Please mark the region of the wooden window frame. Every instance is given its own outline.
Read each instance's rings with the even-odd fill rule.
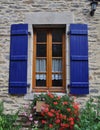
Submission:
[[[47,32],[47,39],[46,43],[47,47],[47,61],[46,76],[47,78],[46,83],[46,87],[41,86],[41,87],[36,86],[36,80],[35,82],[36,78],[35,80],[36,75],[35,77],[36,73],[36,43],[37,45],[36,36],[37,36],[36,32],[37,30],[41,30],[41,28],[34,28],[33,31],[34,29],[33,36],[34,34],[33,39],[33,64],[32,79],[32,91],[35,92],[46,92],[48,90],[52,92],[60,92],[65,93],[66,91],[66,46],[65,42],[66,44],[65,39],[66,39],[65,35],[66,37],[65,32],[65,27],[64,29],[63,27],[64,31],[62,38],[62,58],[61,56],[62,60],[62,79],[63,83],[62,86],[53,87],[51,84],[52,84],[52,43],[53,45],[52,41],[52,37],[51,30],[56,28],[42,28],[42,30],[46,30]],[[60,43],[55,43],[58,44]],[[59,27],[58,28],[59,30]]]

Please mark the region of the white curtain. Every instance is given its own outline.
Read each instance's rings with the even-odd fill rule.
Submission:
[[[37,59],[36,62],[36,72],[46,72],[46,59]]]
[[[39,79],[42,80],[46,80],[46,74],[36,74],[36,79],[39,80]]]
[[[62,74],[52,74],[52,80],[61,80],[62,78]]]
[[[52,72],[62,72],[62,60],[60,59],[53,59],[52,62]]]
[[[62,60],[60,59],[53,59],[52,62],[52,72],[62,72]],[[55,80],[62,79],[62,74],[52,74],[52,79]]]
[[[46,72],[46,59],[37,59],[36,62],[36,72]],[[62,72],[62,60],[60,59],[53,59],[52,62],[52,72]],[[57,80],[62,79],[62,74],[52,74],[52,80]],[[46,80],[46,74],[36,74],[36,78],[38,81],[38,79],[42,80]]]
[[[36,62],[36,72],[46,72],[46,59],[37,59]],[[36,79],[39,80],[39,79],[42,80],[46,80],[46,74],[36,74]]]

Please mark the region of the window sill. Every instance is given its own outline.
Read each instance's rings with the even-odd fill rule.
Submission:
[[[27,93],[24,97],[25,100],[33,100],[35,95],[40,95],[42,93],[40,92],[30,92],[32,93]],[[60,92],[52,92],[59,96],[62,96],[67,94],[68,93]],[[44,94],[47,92],[42,92]]]

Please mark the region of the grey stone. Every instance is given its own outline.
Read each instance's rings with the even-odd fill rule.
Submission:
[[[96,89],[91,89],[90,92],[93,93],[98,93],[98,90]]]
[[[28,13],[26,16],[25,22],[28,22],[26,23],[37,25],[48,24],[52,25],[50,24],[68,24],[72,22],[73,22],[73,13],[69,12],[58,12],[60,13],[56,12],[37,12],[33,13]]]

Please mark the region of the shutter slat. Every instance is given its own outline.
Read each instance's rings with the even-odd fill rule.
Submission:
[[[84,61],[83,60],[89,61],[88,60],[88,56],[76,56],[78,55],[74,56],[76,55],[73,56],[72,54],[71,59],[72,60],[77,60],[75,61],[80,60]]]
[[[14,87],[12,86],[19,87],[27,87],[27,84],[24,82],[10,82],[10,86],[11,86]]]
[[[83,87],[83,84],[85,88],[86,86],[87,88],[88,82],[72,82],[71,85],[71,87],[76,87],[74,86],[78,87],[76,86]]]
[[[11,35],[28,35],[28,30],[12,30],[11,33]]]
[[[18,56],[11,56],[10,59],[13,60],[27,60],[27,56],[25,55],[20,56],[22,55]]]
[[[9,78],[9,93],[12,94],[26,94],[27,92],[27,58],[28,52],[27,54],[28,48],[28,24],[13,24],[11,27],[11,38],[10,42],[11,40],[10,47],[10,61]]]
[[[87,94],[89,93],[89,89],[88,72],[88,32],[87,25],[85,24],[71,24],[70,27],[70,93],[73,94]]]
[[[88,34],[87,30],[72,30],[71,29],[70,34],[75,34],[78,35],[76,34],[81,35],[87,35]]]

